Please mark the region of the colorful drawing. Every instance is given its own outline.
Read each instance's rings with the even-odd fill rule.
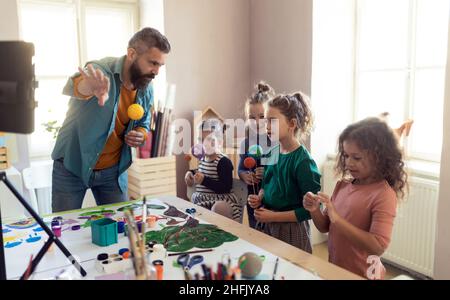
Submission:
[[[3,234],[11,232],[11,230],[7,229],[2,229],[2,232]]]
[[[128,205],[120,208],[117,210],[123,212],[125,209],[129,209],[133,210],[142,209],[142,205],[138,204],[130,204],[132,205]],[[149,214],[150,213],[149,209],[161,210],[166,208],[165,206],[154,204],[147,204],[147,209]]]
[[[167,250],[173,252],[182,252],[187,251],[195,247],[204,249],[209,248],[213,248],[221,246],[223,243],[237,240],[239,238],[218,228],[217,226],[208,224],[195,224],[195,219],[189,219],[194,221],[190,222],[182,226],[176,226],[166,227],[158,231],[151,231],[146,233],[146,240],[154,240],[160,243],[162,243]]]
[[[110,210],[102,209],[103,210],[92,211],[81,213],[79,219],[88,219],[92,216],[97,215],[101,215],[104,217],[110,217],[114,215],[115,213],[115,211],[114,210]]]
[[[114,210],[109,210],[104,209],[100,210],[87,212],[82,213],[78,218],[80,219],[84,219],[88,220],[81,226],[84,228],[90,227],[92,222],[93,221],[104,218],[108,218],[114,215],[115,214]]]
[[[69,225],[78,224],[80,223],[76,220],[70,219],[64,220],[63,218],[62,225]]]
[[[38,228],[34,228],[33,231],[36,232],[41,232],[45,230],[41,227],[36,227]]]
[[[169,208],[164,212],[164,215],[171,217],[176,217],[185,219],[189,216],[184,213],[178,210],[177,208],[166,203],[167,204]]]
[[[37,224],[34,220],[35,219],[29,219],[25,220],[14,223],[5,226],[12,229],[19,229],[19,230],[31,228],[38,225]]]
[[[33,236],[30,234],[28,239],[26,239],[26,242],[31,243],[37,242],[37,241],[41,240],[41,236],[38,236],[35,232],[35,236]]]
[[[3,246],[6,248],[13,248],[20,245],[20,243],[21,245],[23,241],[21,239],[20,241],[12,242],[8,242]]]

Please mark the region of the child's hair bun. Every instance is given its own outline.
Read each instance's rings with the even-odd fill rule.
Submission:
[[[294,94],[291,96],[300,102],[304,102],[302,101],[304,100],[302,95],[300,95],[302,94],[298,92]]]
[[[269,92],[271,89],[271,87],[267,84],[265,82],[261,82],[257,84],[257,88],[258,92]]]

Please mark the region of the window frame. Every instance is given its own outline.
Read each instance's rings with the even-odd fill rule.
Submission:
[[[353,55],[353,83],[352,113],[353,121],[358,121],[358,114],[359,108],[362,102],[359,98],[360,92],[359,86],[361,74],[367,73],[400,71],[406,73],[406,85],[405,98],[403,99],[404,111],[403,120],[413,117],[414,110],[416,79],[416,72],[423,70],[445,70],[447,65],[439,66],[434,66],[418,67],[416,64],[418,16],[418,0],[409,0],[409,13],[407,55],[407,64],[406,68],[390,68],[368,69],[364,70],[361,66],[360,59],[361,33],[362,29],[361,20],[361,2],[358,0],[353,0],[354,16],[354,23],[353,32],[354,36]],[[427,153],[414,152],[411,145],[406,137],[403,142],[406,158],[410,160],[420,160],[440,163],[441,155],[434,155]]]
[[[132,28],[135,33],[138,30],[140,22],[139,5],[139,0],[18,0],[19,26],[22,27],[22,23],[20,21],[23,5],[30,4],[63,5],[73,5],[75,14],[77,42],[78,50],[78,64],[82,67],[87,61],[87,41],[85,16],[87,7],[100,7],[117,8],[127,10],[132,14]],[[46,147],[40,147],[35,149],[31,147],[31,134],[27,136],[27,142],[29,146],[29,156],[30,160],[48,159],[56,141],[53,139],[50,140]],[[41,81],[55,79],[65,81],[72,74],[56,74],[54,75],[36,75],[36,81]]]

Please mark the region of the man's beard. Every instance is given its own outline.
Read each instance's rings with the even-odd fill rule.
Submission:
[[[145,89],[150,82],[155,78],[155,74],[142,74],[135,60],[130,67],[130,80],[136,89]]]

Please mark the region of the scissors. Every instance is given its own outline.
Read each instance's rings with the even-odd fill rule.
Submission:
[[[191,259],[189,254],[183,254],[179,256],[177,260],[177,263],[182,266],[182,268],[186,271],[190,270],[194,265],[202,263],[204,259],[203,256],[199,255],[192,256]]]

